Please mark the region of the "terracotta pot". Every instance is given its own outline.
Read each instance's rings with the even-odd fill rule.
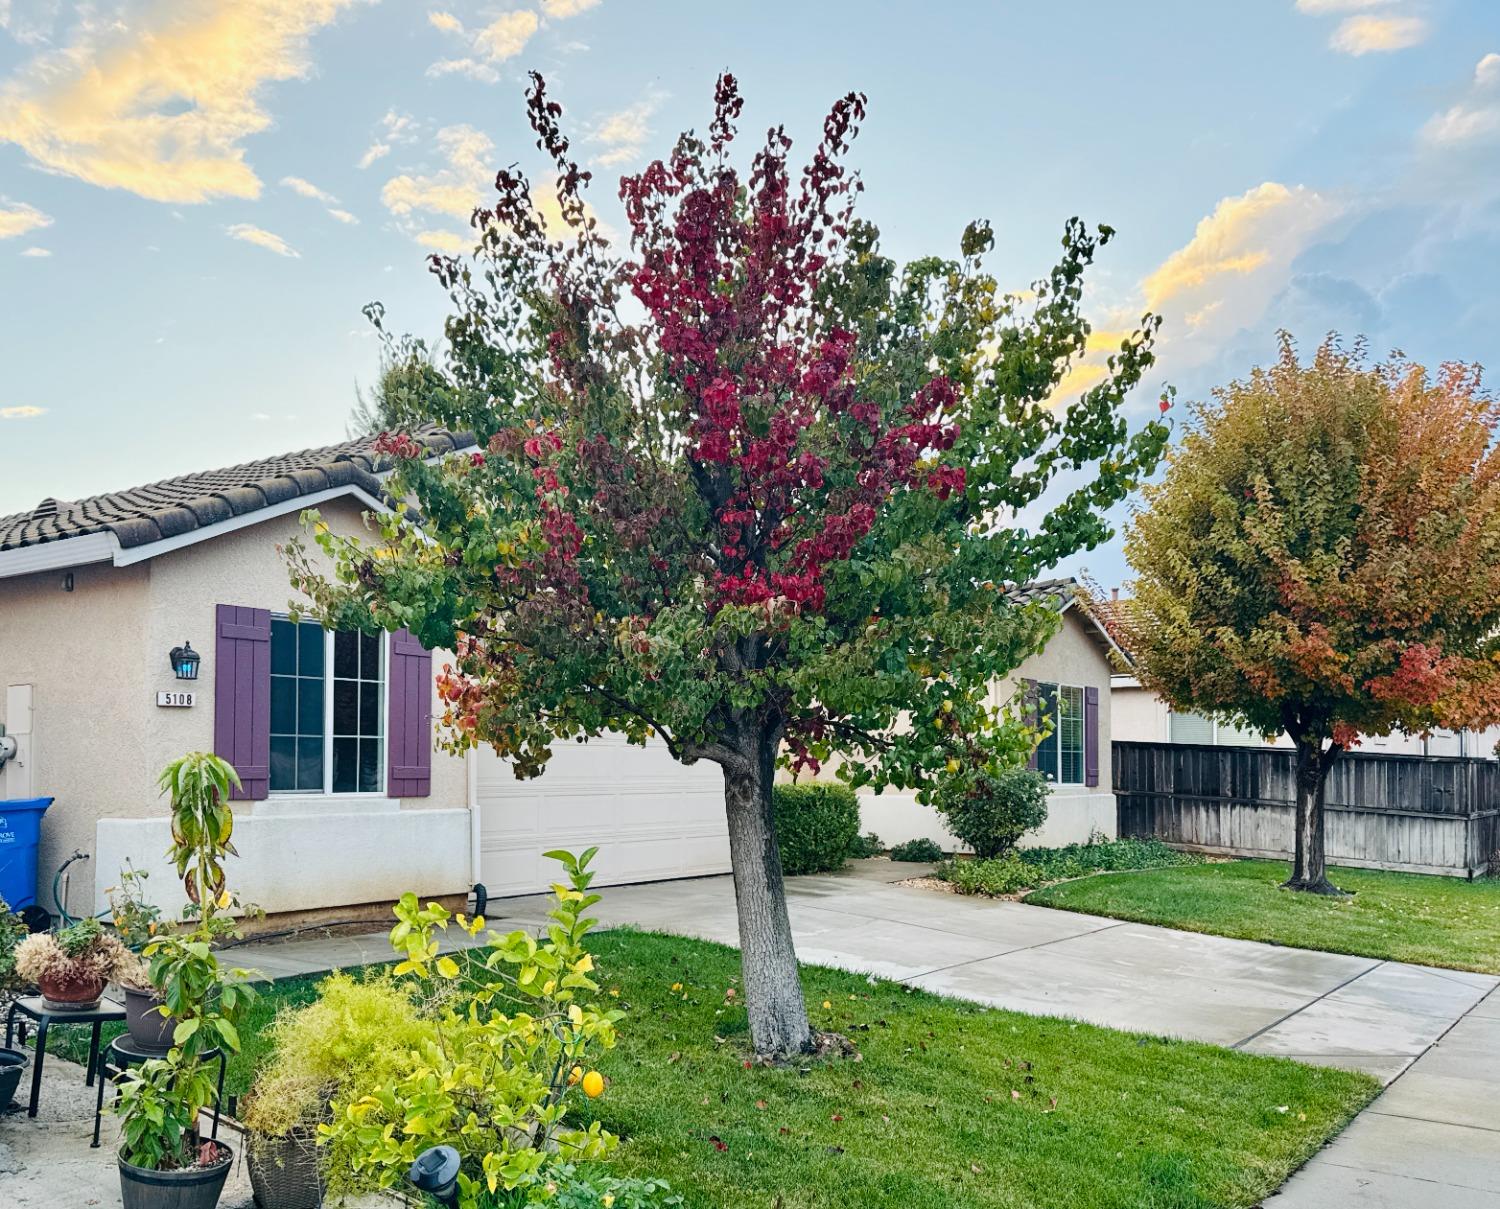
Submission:
[[[122,1157],[118,1157],[123,1209],[212,1209],[217,1203],[232,1166],[233,1154],[229,1147],[219,1142],[220,1161],[209,1167],[166,1172],[137,1167],[129,1163]]]
[[[174,1017],[164,1015],[156,1010],[163,1000],[154,989],[141,989],[125,986],[123,990],[127,1029],[133,1042],[142,1050],[165,1053],[171,1048],[173,1033],[178,1022]]]
[[[105,988],[106,980],[102,977],[82,975],[75,971],[70,970],[61,975],[51,974],[40,977],[37,982],[46,1008],[53,1011],[87,1011],[96,1007]]]

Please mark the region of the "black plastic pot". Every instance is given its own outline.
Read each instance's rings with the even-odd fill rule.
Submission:
[[[127,1029],[133,1042],[142,1050],[165,1053],[171,1048],[172,1038],[177,1022],[174,1017],[162,1015],[157,1009],[162,1001],[157,992],[151,989],[145,990],[124,986],[123,990]]]
[[[324,1182],[315,1139],[309,1130],[295,1130],[286,1137],[252,1136],[246,1147],[246,1162],[256,1205],[261,1209],[319,1209],[323,1202]]]
[[[22,1051],[11,1049],[0,1048],[0,1110],[7,1108],[10,1104],[18,1087],[28,1059]]]
[[[122,1156],[117,1159],[120,1174],[123,1209],[215,1209],[232,1166],[233,1153],[220,1141],[221,1161],[211,1167],[172,1171],[156,1171],[131,1165]]]

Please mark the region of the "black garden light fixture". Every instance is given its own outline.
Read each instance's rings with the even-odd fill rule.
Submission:
[[[453,1206],[457,1205],[458,1189],[456,1183],[461,1161],[456,1149],[445,1144],[429,1148],[418,1155],[408,1172],[407,1181],[418,1190],[426,1193],[442,1206]]]
[[[190,681],[198,678],[201,655],[192,648],[190,642],[185,641],[182,646],[173,648],[169,655],[169,660],[177,679]]]

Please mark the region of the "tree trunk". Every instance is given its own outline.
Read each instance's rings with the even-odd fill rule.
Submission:
[[[1324,830],[1326,778],[1340,748],[1332,745],[1326,752],[1319,741],[1298,739],[1296,759],[1296,835],[1294,867],[1291,878],[1283,885],[1287,888],[1317,894],[1336,895],[1343,893],[1327,879]]]
[[[746,769],[724,767],[726,809],[737,906],[744,994],[752,1043],[758,1056],[780,1060],[812,1049],[812,1039],[790,926],[772,808],[775,736],[763,736],[756,744]]]

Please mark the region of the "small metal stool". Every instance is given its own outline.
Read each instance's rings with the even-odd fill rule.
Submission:
[[[97,1059],[97,1097],[91,1148],[99,1148],[105,1083],[119,1078],[130,1068],[152,1059],[166,1057],[166,1051],[144,1049],[136,1044],[127,1033],[117,1037],[99,1052]],[[217,1140],[227,1064],[227,1054],[219,1047],[199,1055],[203,1061],[218,1057],[219,1069],[212,1115],[213,1125],[210,1139]]]
[[[101,999],[95,1008],[87,1010],[58,1010],[47,1007],[41,996],[28,996],[13,1001],[7,1013],[5,1046],[9,1049],[17,1032],[21,1044],[25,1046],[28,1020],[37,1023],[35,1055],[32,1067],[30,1098],[27,1113],[32,1119],[37,1115],[47,1037],[50,1026],[90,1024],[92,1029],[89,1057],[86,1066],[86,1086],[92,1086],[100,1048],[101,1024],[108,1022],[123,1022],[126,1018],[123,1006],[109,999]]]

